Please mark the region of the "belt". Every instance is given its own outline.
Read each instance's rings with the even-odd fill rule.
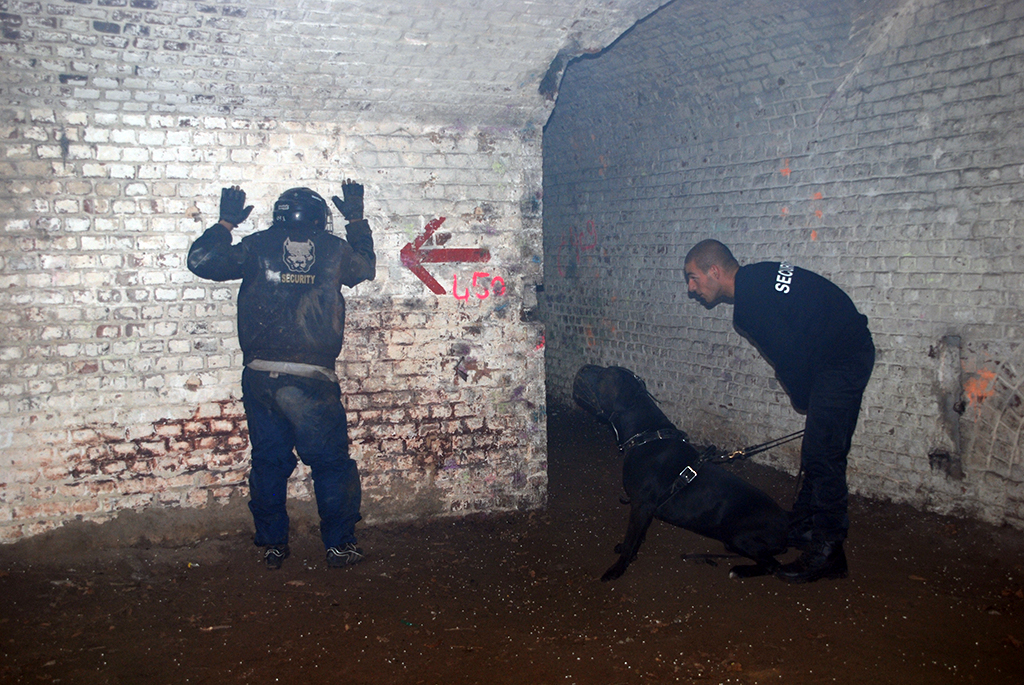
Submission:
[[[249,369],[268,372],[273,376],[283,374],[328,381],[338,383],[339,379],[334,370],[316,365],[293,362],[273,361],[254,359],[246,365]]]

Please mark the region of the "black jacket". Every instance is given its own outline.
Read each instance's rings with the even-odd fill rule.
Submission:
[[[849,296],[829,280],[813,272],[781,262],[763,262],[740,267],[735,279],[733,323],[740,333],[751,340],[774,369],[797,409],[807,410],[810,392],[816,373],[826,366],[855,358],[873,343],[867,324],[867,317],[859,313]]]
[[[230,231],[218,223],[204,232],[190,247],[187,263],[189,270],[200,277],[217,281],[242,279],[237,308],[239,340],[246,364],[255,359],[313,364],[333,369],[342,346],[345,320],[345,302],[340,290],[342,285],[351,287],[374,278],[376,261],[370,227],[364,219],[347,224],[347,241],[327,232],[272,227],[243,238],[232,245]]]

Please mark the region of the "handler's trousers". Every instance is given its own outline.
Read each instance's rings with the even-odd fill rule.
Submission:
[[[857,423],[864,391],[872,372],[875,356],[874,345],[869,341],[865,347],[856,353],[819,371],[812,385],[806,419],[801,454],[804,479],[794,506],[793,519],[798,530],[810,530],[814,543],[837,543],[845,540],[849,526],[848,510],[847,459]]]
[[[288,479],[297,465],[296,452],[310,468],[318,511],[321,520],[320,531],[325,548],[338,547],[356,540],[353,526],[360,520],[361,488],[357,465],[349,456],[347,422],[338,384],[330,381],[245,369],[242,376],[243,403],[246,413],[252,452],[252,464],[249,478],[250,494],[249,508],[253,516],[256,530],[254,541],[257,545],[282,545],[288,543],[289,521],[286,505]]]

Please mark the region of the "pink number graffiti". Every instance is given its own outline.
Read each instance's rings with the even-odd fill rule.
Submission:
[[[597,245],[597,232],[593,221],[589,220],[584,230],[578,230],[573,226],[563,238],[559,246],[557,254],[557,267],[559,275],[564,278],[568,264],[563,260],[563,249],[569,248],[567,260],[571,260],[572,265],[579,266],[585,254],[595,250]]]
[[[506,292],[506,285],[503,279],[499,276],[492,276],[486,272],[474,272],[471,286],[464,287],[464,293],[460,296],[458,286],[458,277],[456,273],[453,277],[453,294],[456,299],[468,301],[470,296],[470,288],[473,288],[473,295],[482,300],[488,298],[492,293],[496,296],[503,296]],[[479,281],[490,278],[490,288]]]

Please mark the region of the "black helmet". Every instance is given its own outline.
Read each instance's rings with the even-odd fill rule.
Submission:
[[[289,229],[303,227],[308,227],[318,230],[327,230],[330,218],[330,212],[326,201],[317,193],[308,188],[301,187],[290,189],[281,194],[274,206],[273,221],[275,226]]]

